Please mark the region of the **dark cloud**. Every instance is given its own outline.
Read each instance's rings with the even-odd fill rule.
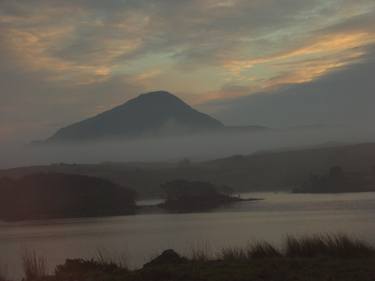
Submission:
[[[358,63],[339,70],[311,82],[286,86],[281,89],[270,92],[253,94],[230,100],[215,101],[205,105],[205,107],[218,107],[222,109],[213,115],[229,124],[256,124],[274,127],[284,127],[311,125],[325,125],[354,126],[371,128],[375,115],[373,107],[375,103],[375,84],[373,74],[375,70],[375,46],[368,50],[368,54]]]

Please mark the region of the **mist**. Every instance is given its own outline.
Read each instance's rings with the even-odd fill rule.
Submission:
[[[2,156],[0,160],[0,168],[9,168],[21,166],[44,165],[55,163],[73,163],[80,164],[84,163],[91,164],[103,162],[145,162],[168,161],[173,162],[188,158],[193,161],[202,161],[242,154],[250,154],[260,151],[298,149],[313,146],[325,146],[375,141],[375,130],[359,126],[351,127],[320,127],[315,127],[297,127],[286,129],[268,129],[255,132],[221,133],[216,133],[200,135],[156,138],[146,138],[130,140],[106,141],[75,144],[34,145],[16,144],[2,144],[0,151]]]

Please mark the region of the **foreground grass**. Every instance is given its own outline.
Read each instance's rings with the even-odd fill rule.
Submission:
[[[25,275],[25,279],[28,280],[37,280],[42,278],[47,275],[47,266],[46,259],[40,256],[39,257],[35,251],[33,251],[25,250],[24,255],[23,253],[22,260],[23,270]]]
[[[26,280],[57,281],[104,281],[108,280],[139,281],[165,281],[169,280],[182,281],[258,281],[262,280],[279,281],[330,281],[334,280],[347,281],[366,281],[375,280],[375,248],[367,243],[344,235],[316,235],[305,237],[287,237],[282,248],[278,248],[267,242],[260,242],[254,243],[244,248],[225,248],[211,257],[205,250],[199,251],[194,250],[191,258],[183,257],[172,250],[167,250],[138,270],[130,270],[124,265],[103,258],[103,257],[91,260],[68,260],[62,265],[58,265],[53,276],[40,276],[40,274],[33,274],[26,276]]]

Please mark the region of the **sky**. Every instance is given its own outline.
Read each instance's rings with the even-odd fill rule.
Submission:
[[[120,104],[142,93],[155,90],[166,90],[175,94],[197,108],[218,118],[226,124],[237,125],[262,125],[274,127],[284,127],[322,124],[363,123],[374,117],[371,105],[375,104],[375,87],[372,75],[375,71],[375,0],[369,0],[163,0],[70,0],[0,0],[0,143],[44,139],[61,127],[96,114]]]

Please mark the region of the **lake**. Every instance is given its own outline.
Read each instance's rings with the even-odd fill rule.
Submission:
[[[314,233],[347,233],[375,244],[375,193],[317,194],[261,193],[242,194],[243,198],[250,197],[265,198],[261,201],[248,201],[240,202],[206,213],[182,214],[142,214],[130,216],[99,218],[66,219],[10,223],[0,223],[0,265],[5,266],[9,277],[18,278],[22,276],[21,256],[25,249],[36,250],[38,255],[45,256],[51,271],[56,264],[62,264],[66,258],[94,257],[100,251],[103,255],[121,259],[125,257],[130,267],[138,267],[165,249],[172,248],[188,256],[195,249],[203,248],[210,253],[227,246],[246,246],[249,242],[263,239],[280,245],[281,240],[288,234],[299,235]],[[142,201],[141,204],[150,204],[155,201]]]

